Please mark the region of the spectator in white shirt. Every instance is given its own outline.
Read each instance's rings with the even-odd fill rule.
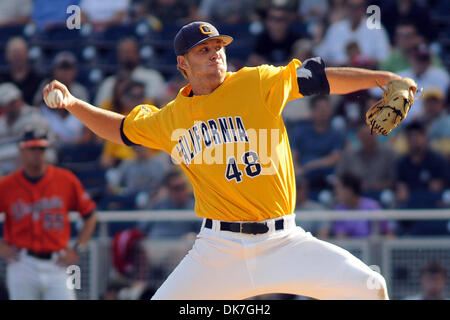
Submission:
[[[18,145],[18,141],[21,137],[25,129],[31,126],[35,127],[48,128],[46,119],[40,114],[39,110],[25,104],[21,92],[17,86],[12,83],[4,83],[0,85],[0,109],[3,113],[0,117],[0,176],[11,172],[18,168],[20,164],[20,159]],[[55,160],[47,158],[49,160]]]
[[[137,41],[132,38],[125,38],[120,41],[117,48],[117,53],[119,65],[119,69],[116,75],[113,75],[103,80],[99,88],[95,101],[95,105],[99,106],[112,97],[113,89],[117,78],[117,74],[129,74],[132,80],[144,83],[145,85],[145,98],[151,99],[158,105],[160,98],[164,92],[165,82],[161,73],[155,70],[146,68],[140,65],[139,47]]]
[[[81,0],[80,7],[82,12],[82,16],[83,22],[91,23],[96,31],[103,31],[110,26],[114,25],[119,24],[125,21],[129,8],[130,0],[116,0],[112,1],[108,0]]]
[[[412,78],[417,82],[418,88],[428,89],[432,87],[437,88],[445,95],[448,91],[450,80],[450,76],[446,70],[432,65],[431,54],[426,44],[422,43],[414,48],[409,57],[409,61],[412,67],[408,69],[398,72],[399,76]],[[406,123],[411,121],[415,118],[420,117],[423,113],[423,99],[417,99],[409,112],[408,117],[405,119]]]
[[[326,61],[327,65],[345,65],[349,63],[346,51],[347,45],[351,42],[356,42],[363,56],[379,63],[387,58],[390,52],[390,45],[387,33],[383,27],[378,28],[369,28],[367,24],[366,13],[367,5],[365,0],[348,0],[347,5],[347,18],[332,24],[328,29],[322,42],[316,49],[316,54],[320,56]]]

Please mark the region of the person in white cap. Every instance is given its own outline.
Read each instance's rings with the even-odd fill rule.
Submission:
[[[12,83],[4,83],[0,85],[0,110],[2,110],[2,114],[0,117],[0,176],[11,172],[17,168],[19,161],[19,151],[17,146],[17,142],[23,134],[23,129],[28,125],[37,124],[44,127],[48,127],[47,121],[41,114],[39,110],[28,105],[23,101],[22,93],[16,85]]]

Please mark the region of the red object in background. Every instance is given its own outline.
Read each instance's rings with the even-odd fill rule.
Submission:
[[[112,242],[112,246],[113,262],[116,270],[122,274],[126,274],[133,270],[133,248],[137,241],[146,236],[139,230],[137,229],[128,229],[117,233],[114,237]]]

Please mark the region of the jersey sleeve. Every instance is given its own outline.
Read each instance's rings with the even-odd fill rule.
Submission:
[[[299,60],[294,59],[287,65],[283,67],[277,67],[265,65],[260,67],[259,66],[263,98],[268,108],[275,116],[279,116],[287,102],[294,99],[317,94],[329,94],[330,90],[325,70],[325,64],[320,57],[316,57],[305,60],[302,64]]]
[[[290,63],[285,66],[279,67],[268,65],[263,65],[258,67],[260,79],[260,83],[262,98],[266,106],[274,116],[280,116],[285,105],[291,100],[304,97],[300,93],[297,80],[297,68],[301,66],[301,62],[294,58]]]
[[[90,195],[86,192],[79,179],[73,174],[69,171],[69,177],[71,181],[73,188],[73,194],[74,198],[72,200],[72,206],[70,210],[78,211],[80,215],[84,218],[89,217],[94,210],[96,206],[95,202],[91,199]]]
[[[121,133],[122,139],[126,145],[132,146],[133,145],[141,145],[153,149],[160,149],[164,150],[163,140],[161,136],[161,110],[154,106],[148,105],[137,105],[124,119],[121,128]]]

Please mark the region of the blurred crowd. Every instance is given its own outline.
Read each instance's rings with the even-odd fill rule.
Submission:
[[[73,171],[97,203],[99,210],[131,210],[142,209],[161,210],[194,209],[194,201],[191,186],[165,153],[140,147],[126,147],[101,140],[67,111],[46,108],[42,99],[41,88],[53,78],[67,85],[73,95],[99,107],[125,114],[138,104],[152,104],[161,107],[174,98],[186,80],[178,73],[172,46],[173,37],[182,24],[195,20],[204,20],[214,23],[222,33],[232,35],[236,41],[227,48],[229,71],[237,71],[242,67],[264,64],[283,65],[293,58],[301,60],[320,55],[328,66],[347,66],[386,70],[415,79],[422,91],[405,121],[387,137],[372,134],[364,119],[365,112],[383,94],[380,88],[339,96],[314,96],[288,102],[283,114],[293,154],[297,179],[297,210],[324,210],[435,209],[450,208],[450,3],[445,0],[397,0],[375,1],[353,0],[62,0],[0,0],[0,177],[20,167],[17,142],[26,126],[35,125],[48,128],[52,135],[52,146],[47,155],[49,162]],[[198,231],[201,223],[154,223],[136,224],[136,229],[121,231],[115,236],[124,236],[123,232],[131,232],[132,246],[143,236],[162,238],[178,237]],[[424,222],[404,221],[397,223],[383,220],[378,227],[385,236],[449,234],[448,221],[435,220]],[[368,237],[374,227],[366,220],[305,224],[304,228],[321,237]],[[138,277],[135,288],[121,293],[132,295],[149,294],[152,290],[142,285]],[[132,257],[115,260],[115,266],[124,274],[128,272],[123,263]],[[112,285],[110,295],[117,298],[120,285]],[[378,16],[366,8],[374,4],[381,10]],[[68,28],[69,20],[79,27]]]

